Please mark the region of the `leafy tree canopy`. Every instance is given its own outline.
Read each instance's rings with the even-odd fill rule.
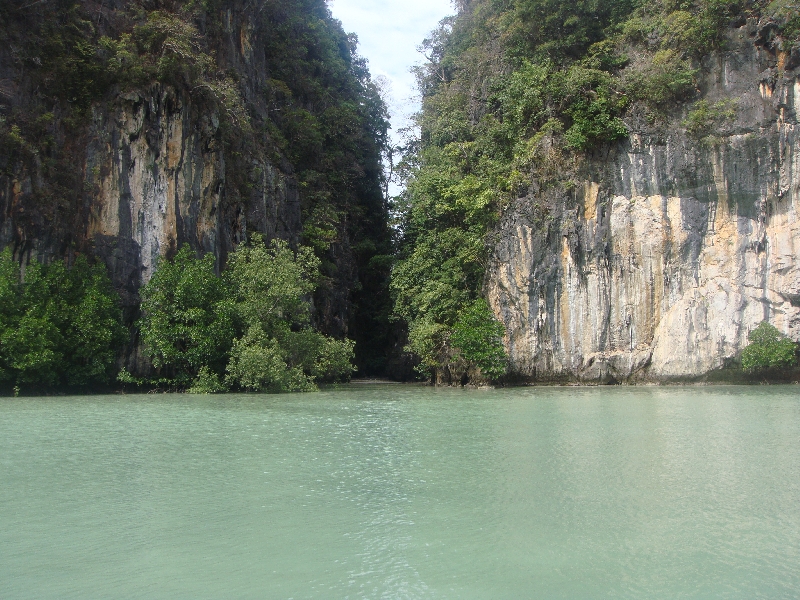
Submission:
[[[245,328],[245,335],[234,343],[228,370],[227,381],[248,390],[261,391],[308,391],[316,388],[315,382],[349,377],[353,370],[352,364],[354,344],[351,340],[338,341],[313,330],[310,325],[310,298],[319,276],[319,260],[310,248],[300,248],[295,254],[285,243],[275,240],[269,248],[258,237],[252,243],[240,246],[230,259],[229,277],[237,296],[236,310]]]
[[[311,325],[311,296],[319,279],[319,260],[310,248],[301,248],[295,252],[280,240],[266,246],[258,235],[242,245],[230,255],[228,267],[221,277],[215,274],[213,256],[198,257],[185,245],[171,261],[162,261],[151,280],[142,289],[142,316],[139,325],[145,349],[159,373],[152,382],[200,393],[208,393],[231,388],[270,392],[315,390],[318,382],[348,378],[353,371],[354,341],[337,340],[314,330]]]
[[[141,338],[147,353],[165,381],[178,387],[187,387],[204,366],[217,373],[223,370],[236,331],[234,303],[223,280],[215,274],[214,257],[210,254],[199,260],[188,246],[183,246],[172,260],[160,260],[152,279],[141,289],[141,302],[142,317],[139,323]]]
[[[794,366],[797,362],[797,344],[783,334],[772,325],[764,321],[748,335],[749,345],[743,350],[741,360],[743,369],[750,372],[760,372],[783,369]]]
[[[93,384],[108,384],[113,373],[118,349],[126,339],[118,297],[112,288],[104,267],[100,265],[91,265],[81,255],[69,269],[61,262],[44,265],[34,261],[26,267],[23,279],[18,264],[7,247],[0,255],[0,382],[22,388],[45,389],[57,386],[81,387]]]
[[[450,340],[452,347],[459,351],[464,359],[477,366],[488,379],[495,380],[505,374],[507,359],[502,341],[504,330],[501,324],[495,320],[488,305],[483,299],[479,299],[465,308],[454,325]]]

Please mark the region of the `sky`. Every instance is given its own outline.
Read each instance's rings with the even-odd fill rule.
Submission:
[[[442,18],[455,12],[450,0],[328,0],[328,5],[334,17],[342,22],[344,30],[348,33],[356,33],[359,40],[359,53],[368,60],[371,74],[374,78],[382,74],[391,82],[388,101],[392,117],[393,139],[397,139],[397,130],[406,123],[406,117],[416,111],[419,105],[416,95],[414,78],[409,69],[423,60],[416,49]]]

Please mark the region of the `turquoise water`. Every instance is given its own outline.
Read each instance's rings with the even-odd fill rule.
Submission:
[[[353,385],[316,394],[276,396],[203,396],[168,395],[0,399],[0,598],[800,598],[800,389],[796,387],[547,388],[471,391],[395,385]]]

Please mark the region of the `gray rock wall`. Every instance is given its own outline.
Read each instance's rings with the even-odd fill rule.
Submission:
[[[736,101],[736,119],[718,125],[713,138],[698,140],[687,135],[683,122],[692,103],[676,108],[668,126],[655,130],[631,120],[629,141],[590,158],[576,168],[574,188],[563,186],[520,199],[501,219],[486,281],[486,294],[495,313],[507,329],[506,341],[513,373],[521,379],[596,382],[695,380],[736,362],[751,330],[765,319],[795,340],[800,339],[800,227],[797,216],[800,199],[800,81],[787,56],[760,44],[760,28],[752,22],[732,34],[728,50],[709,57],[702,63],[701,96],[710,102]]]
[[[292,167],[263,136],[242,147],[226,147],[218,113],[199,95],[167,85],[154,84],[137,92],[98,99],[77,127],[62,127],[63,116],[55,104],[52,127],[55,151],[35,154],[32,160],[12,160],[0,150],[0,250],[9,246],[23,268],[31,261],[72,260],[76,254],[91,254],[103,261],[122,300],[128,323],[137,317],[140,287],[149,280],[160,257],[169,257],[184,243],[200,253],[213,252],[221,269],[229,254],[250,230],[297,243],[302,230],[300,199]],[[223,29],[212,39],[220,65],[241,75],[244,99],[251,114],[263,120],[268,116],[263,91],[268,76],[265,38],[271,34],[263,20],[253,25],[249,2],[232,0],[223,20]],[[0,48],[0,118],[6,118],[31,103],[41,102],[42,91],[33,88],[20,63],[8,49]],[[149,368],[136,339],[131,339],[122,359],[129,370],[143,373]],[[348,310],[347,297],[329,311],[342,322]]]

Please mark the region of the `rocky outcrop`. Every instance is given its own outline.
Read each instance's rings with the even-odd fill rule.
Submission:
[[[599,152],[576,167],[573,183],[521,198],[505,213],[498,228],[486,282],[487,297],[498,319],[505,325],[512,372],[521,379],[539,381],[576,381],[597,383],[698,380],[736,362],[751,330],[765,319],[795,340],[800,339],[800,83],[794,57],[770,47],[765,25],[750,22],[733,33],[727,51],[708,56],[701,65],[700,95],[712,105],[724,101],[735,108],[735,118],[718,123],[712,135],[700,140],[688,134],[683,123],[693,103],[677,108],[668,125],[656,129],[631,117],[628,142]]]

